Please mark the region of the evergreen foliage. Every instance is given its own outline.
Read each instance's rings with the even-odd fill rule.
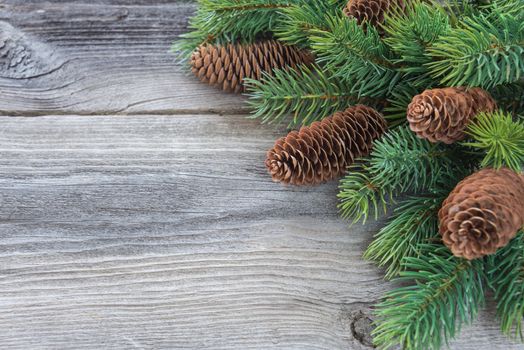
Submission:
[[[459,26],[450,30],[439,38],[427,51],[435,61],[427,64],[433,77],[440,80],[441,84],[451,86],[478,86],[489,89],[497,85],[518,81],[524,71],[524,23],[517,18],[510,15],[502,15],[498,11],[488,15],[479,14],[464,19]]]
[[[298,45],[302,47],[309,47],[312,43],[310,39],[313,30],[329,30],[327,21],[330,16],[336,16],[340,11],[345,1],[335,0],[325,0],[323,1],[304,1],[298,6],[293,6],[286,8],[281,11],[282,15],[282,19],[275,30],[275,34],[278,39],[292,45]]]
[[[317,54],[317,62],[333,72],[335,78],[347,80],[351,87],[350,92],[358,97],[363,96],[382,97],[387,95],[400,81],[401,73],[396,69],[392,60],[393,56],[386,44],[382,41],[378,32],[375,28],[370,26],[366,29],[358,25],[356,19],[349,19],[340,12],[335,15],[327,16],[325,29],[312,29],[310,38],[312,50]]]
[[[498,104],[502,109],[515,115],[524,116],[524,78],[516,82],[509,84],[498,85],[490,91]]]
[[[433,144],[426,140],[420,139],[405,126],[401,126],[391,131],[383,137],[375,142],[370,156],[366,158],[361,166],[349,170],[347,175],[341,180],[339,194],[341,215],[354,221],[365,220],[370,216],[377,218],[380,213],[386,211],[386,200],[404,192],[422,192],[429,191],[444,183],[453,183],[454,179],[463,177],[470,169],[466,161],[460,169],[456,167],[457,153],[454,149],[440,144]],[[445,188],[450,188],[449,184]]]
[[[504,166],[520,172],[524,163],[524,123],[513,121],[512,116],[500,111],[492,114],[482,113],[477,116],[475,121],[469,127],[469,133],[473,140],[464,144],[471,147],[482,150],[485,155],[481,163],[481,167],[489,167],[500,168]]]
[[[198,0],[197,13],[190,20],[189,24],[190,32],[181,36],[181,40],[177,41],[173,47],[173,51],[177,52],[185,58],[198,46],[205,43],[213,43],[222,44],[239,41],[246,43],[250,43],[262,36],[269,35],[274,30],[282,16],[280,11],[295,4],[300,4],[301,0]]]
[[[355,223],[361,220],[364,224],[370,215],[376,219],[380,214],[387,211],[387,200],[392,198],[392,193],[386,189],[374,183],[366,165],[360,166],[350,166],[347,175],[340,181],[338,197],[340,201],[338,207],[342,218],[351,220]]]
[[[524,2],[521,0],[485,0],[479,4],[479,8],[490,15],[491,19],[497,20],[497,19],[505,16],[509,16],[516,19],[518,21],[524,21]]]
[[[386,16],[385,29],[388,35],[383,41],[399,56],[394,60],[399,66],[399,70],[408,73],[415,73],[423,75],[429,70],[425,65],[432,61],[432,57],[426,54],[428,47],[434,43],[440,36],[445,34],[451,29],[448,16],[443,8],[429,4],[415,1],[402,12],[395,12]]]
[[[436,214],[447,193],[436,193],[432,194],[407,198],[396,208],[393,216],[386,225],[375,235],[375,239],[368,247],[363,257],[376,262],[380,266],[386,267],[386,278],[390,279],[398,275],[403,268],[402,261],[408,257],[419,257],[421,253],[420,248],[423,243],[429,243],[438,237],[438,223]]]
[[[482,260],[467,261],[463,259],[455,258],[448,249],[440,244],[419,244],[419,257],[407,257],[402,262],[403,271],[396,281],[414,283],[404,287],[400,287],[386,294],[384,301],[377,305],[375,313],[377,317],[377,327],[373,332],[375,344],[382,349],[394,348],[397,344],[401,344],[404,349],[419,349],[438,350],[452,338],[463,324],[469,324],[476,316],[480,307],[484,305],[484,266]]]
[[[375,142],[369,161],[368,170],[372,175],[375,183],[379,183],[383,187],[387,188],[396,193],[411,191],[416,192],[433,188],[442,180],[451,177],[454,171],[454,160],[455,153],[453,149],[418,138],[408,127],[404,126],[391,131],[382,138]]]
[[[296,70],[273,70],[273,75],[265,74],[262,80],[246,80],[246,84],[250,98],[249,102],[254,111],[252,118],[260,118],[262,122],[275,123],[286,121],[292,116],[289,126],[308,125],[333,113],[358,102],[354,95],[348,93],[349,86],[344,80],[334,79],[332,75],[316,66],[311,68],[301,67]]]
[[[386,14],[386,21],[383,27],[386,34],[383,38],[377,29],[369,26],[365,29],[357,24],[356,20],[345,17],[342,13],[342,1],[331,0],[305,2],[281,8],[274,28],[275,36],[288,43],[308,47],[316,54],[323,80],[336,81],[343,89],[343,96],[353,95],[353,102],[364,96],[389,100],[388,104],[384,110],[387,118],[396,126],[405,118],[405,108],[413,96],[425,89],[440,86],[459,85],[478,86],[489,88],[520,82],[521,73],[524,69],[524,54],[523,48],[524,26],[520,16],[522,4],[517,0],[513,0],[512,11],[504,1],[497,0],[489,6],[478,2],[450,3],[447,8],[432,2],[414,1],[405,11]],[[271,87],[265,87],[261,84],[254,84],[251,94],[267,95],[267,90],[281,88],[282,80],[273,80],[266,83]],[[319,106],[318,120],[332,113],[332,105]],[[293,119],[295,125],[311,123],[310,113],[304,114],[305,122],[295,112]],[[265,115],[267,105],[254,104],[255,116]],[[462,12],[455,16],[450,16],[450,10],[456,11],[460,7]],[[294,111],[281,109],[283,118]],[[317,78],[318,70],[312,70],[313,79]]]
[[[489,269],[490,275],[490,282],[495,292],[495,298],[497,302],[497,314],[501,322],[501,328],[504,333],[511,336],[518,337],[524,342],[523,326],[524,304],[524,233],[520,233],[517,237],[512,240],[509,245],[497,253],[493,259],[490,259]]]
[[[384,24],[376,28],[367,23],[362,26],[342,13],[346,0],[200,0],[197,13],[190,23],[192,31],[176,44],[176,50],[189,52],[202,43],[249,42],[270,37],[311,50],[317,59],[315,65],[294,70],[276,70],[257,81],[246,81],[252,117],[268,123],[288,123],[291,128],[309,124],[357,103],[371,105],[381,110],[390,124],[390,132],[375,142],[371,154],[352,165],[340,183],[339,208],[342,217],[355,222],[375,218],[386,212],[390,201],[407,193],[366,251],[365,257],[386,268],[386,278],[394,278],[404,285],[388,293],[376,309],[375,344],[383,349],[395,348],[399,343],[405,350],[438,349],[454,337],[462,325],[470,323],[484,303],[484,289],[489,286],[495,291],[498,315],[504,334],[522,336],[524,309],[524,233],[493,255],[486,258],[469,261],[454,257],[439,239],[437,214],[442,202],[457,183],[476,169],[484,167],[507,167],[520,172],[524,166],[524,28],[524,0],[410,0],[406,9],[386,12]],[[491,114],[482,113],[471,120],[467,128],[468,139],[456,145],[434,144],[416,137],[406,124],[406,110],[413,97],[427,89],[449,86],[481,87],[490,91],[501,110]]]
[[[388,98],[388,103],[384,110],[385,117],[389,124],[391,128],[404,124],[407,124],[406,113],[407,107],[411,102],[414,96],[422,92],[424,90],[411,85],[407,85],[409,86],[404,86],[404,88],[398,91],[392,91]]]

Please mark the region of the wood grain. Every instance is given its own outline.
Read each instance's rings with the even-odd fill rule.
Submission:
[[[211,87],[203,86],[176,63],[174,55],[170,51],[171,44],[186,28],[188,15],[194,11],[195,6],[190,3],[159,2],[152,6],[149,1],[61,1],[49,2],[8,0],[0,9],[0,115],[40,115],[48,113],[57,114],[88,114],[207,113],[211,112],[246,113],[242,97],[224,93]]]
[[[271,183],[263,165],[265,150],[286,131],[245,119],[243,99],[206,87],[180,73],[168,49],[172,39],[185,30],[187,17],[195,8],[188,2],[108,0],[76,1],[7,0],[0,4],[0,330],[1,349],[370,349],[371,307],[391,284],[382,280],[383,273],[360,257],[380,223],[349,227],[336,216],[336,182],[312,188],[285,187]],[[500,336],[492,304],[473,327],[466,328],[450,348],[457,350],[524,349]]]
[[[366,335],[353,332],[363,323],[368,324],[369,306],[391,285],[381,280],[382,273],[359,257],[379,224],[374,223],[349,229],[336,215],[336,183],[313,188],[287,188],[271,183],[263,167],[264,151],[278,134],[277,130],[261,126],[240,116],[195,115],[151,116],[54,116],[35,118],[0,118],[0,191],[1,195],[0,224],[0,343],[9,348],[118,348],[265,349],[269,348],[318,349],[366,349]],[[518,349],[499,336],[497,325],[484,319],[479,326],[465,332],[455,349]]]

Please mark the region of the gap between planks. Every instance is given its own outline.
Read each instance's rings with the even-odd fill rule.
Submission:
[[[245,116],[246,119],[251,119],[249,114],[250,110],[240,108],[238,109],[224,110],[202,109],[190,110],[192,109],[168,110],[160,110],[154,111],[147,110],[139,111],[135,111],[127,113],[123,112],[117,112],[110,110],[104,111],[82,112],[82,111],[72,114],[70,112],[57,110],[58,111],[23,111],[19,112],[15,111],[6,111],[0,110],[0,117],[19,118],[53,117],[66,117],[70,118],[75,117],[91,117],[110,116],[114,117],[151,116],[171,116],[175,117],[180,116],[194,115],[199,116],[213,115],[220,116]]]

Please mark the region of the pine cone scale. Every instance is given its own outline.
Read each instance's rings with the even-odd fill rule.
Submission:
[[[315,122],[310,127],[304,126],[298,131],[292,131],[285,137],[277,140],[273,148],[268,151],[266,161],[266,166],[274,181],[297,185],[313,185],[336,178],[344,174],[348,166],[358,157],[364,156],[369,153],[373,141],[384,133],[387,127],[386,122],[380,114],[372,108],[360,105],[349,108],[342,112],[338,112],[320,122]]]
[[[484,169],[468,177],[459,183],[444,202],[439,212],[440,227],[439,231],[445,244],[452,250],[453,254],[470,260],[494,253],[497,249],[506,245],[524,225],[524,176],[504,168],[499,170],[489,169]]]
[[[451,88],[434,89],[426,90],[422,94],[416,95],[408,106],[407,117],[411,130],[416,133],[419,137],[424,138],[432,142],[443,142],[449,144],[461,140],[465,137],[465,131],[468,124],[479,112],[493,112],[496,108],[496,104],[492,97],[485,91],[479,88],[467,89],[460,87],[449,87]]]
[[[286,46],[277,41],[271,40],[266,40],[251,45],[229,44],[225,46],[202,45],[194,51],[190,61],[193,73],[204,82],[221,88],[225,91],[240,92],[244,91],[243,83],[245,78],[250,78],[258,80],[262,79],[262,72],[272,73],[273,69],[280,68],[294,68],[298,65],[303,64],[309,65],[314,61],[309,52],[297,48],[293,46]]]

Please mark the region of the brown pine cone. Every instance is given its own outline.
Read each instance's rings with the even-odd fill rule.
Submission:
[[[439,231],[445,244],[449,247],[455,256],[462,257],[470,260],[494,253],[497,249],[506,245],[524,225],[524,175],[518,174],[507,168],[503,168],[499,170],[489,169],[480,170],[459,183],[444,202],[439,212],[440,227]]]
[[[434,143],[439,141],[449,144],[464,139],[467,125],[479,112],[492,112],[497,108],[496,103],[489,93],[479,88],[468,89],[461,87],[449,87],[447,88],[429,89],[420,94],[415,96],[407,109],[407,117],[411,130],[415,132],[419,137],[426,139]]]
[[[356,158],[368,155],[371,149],[373,141],[381,136],[387,128],[386,122],[382,115],[372,108],[362,105],[356,105],[326,118],[319,122],[315,122],[310,126],[304,126],[298,131],[293,131],[276,142],[273,148],[268,151],[265,164],[274,181],[296,185],[314,185],[342,176],[346,171],[347,167],[353,163]]]
[[[274,40],[265,40],[250,45],[230,44],[226,46],[202,45],[194,51],[190,60],[190,64],[192,68],[192,72],[204,82],[221,88],[225,91],[240,92],[244,92],[243,82],[244,78],[251,78],[259,80],[262,76],[262,72],[266,72],[271,73],[273,69],[289,67],[295,69],[297,65],[304,64],[311,64],[313,61],[313,57],[307,50],[301,50],[294,46],[288,46]]]
[[[343,11],[346,16],[355,18],[359,25],[366,22],[376,27],[384,22],[385,13],[394,7],[394,6],[402,10],[405,10],[405,0],[349,0]]]

